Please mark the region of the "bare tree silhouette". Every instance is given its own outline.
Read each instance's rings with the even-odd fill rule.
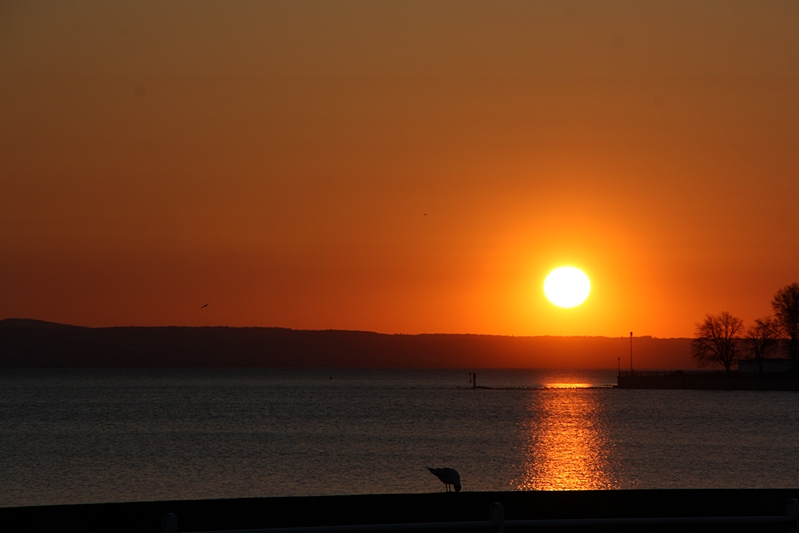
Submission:
[[[772,305],[779,327],[781,335],[787,342],[787,351],[789,356],[793,359],[799,358],[799,283],[794,282],[777,291],[772,301]]]
[[[771,316],[755,320],[755,323],[747,328],[745,332],[745,341],[748,353],[758,364],[760,373],[763,373],[763,359],[770,357],[778,347],[779,326],[775,318]]]
[[[714,364],[721,364],[728,373],[732,365],[736,360],[740,338],[739,333],[742,327],[742,320],[725,311],[717,315],[707,314],[703,322],[696,325],[696,335],[691,344],[691,355],[696,360],[698,365],[702,367]]]

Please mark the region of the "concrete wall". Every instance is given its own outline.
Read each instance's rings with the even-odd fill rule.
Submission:
[[[225,500],[167,501],[5,508],[0,508],[0,524],[4,533],[40,531],[65,531],[69,526],[82,532],[158,533],[163,513],[176,513],[178,520],[178,531],[190,531],[308,526],[488,520],[490,504],[497,501],[504,505],[506,519],[715,516],[785,515],[787,498],[799,498],[799,489],[723,489],[719,490],[641,490],[477,492],[377,495],[235,499]],[[785,531],[786,526],[710,527],[705,525],[674,528],[651,528],[646,531],[674,531],[686,532]],[[583,533],[609,530],[600,528],[557,528],[558,533],[573,531]],[[642,528],[612,528],[613,531],[641,531]]]
[[[758,374],[739,374],[734,372],[727,375],[704,375],[676,374],[660,376],[618,376],[618,388],[639,389],[697,389],[720,390],[776,390],[799,391],[799,376],[792,375]]]

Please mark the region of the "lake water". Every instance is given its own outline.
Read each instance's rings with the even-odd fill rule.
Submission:
[[[783,488],[799,486],[799,392],[614,390],[614,371],[478,371],[478,385],[498,388],[472,390],[465,370],[234,370],[2,370],[0,379],[0,506],[151,500],[380,493],[440,492],[445,487],[424,468],[449,466],[460,470],[464,491],[662,488]]]

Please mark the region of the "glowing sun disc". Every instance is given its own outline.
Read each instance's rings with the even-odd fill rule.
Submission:
[[[590,280],[582,271],[574,267],[561,267],[552,271],[547,277],[544,282],[544,292],[549,301],[558,307],[569,308],[574,307],[583,303],[590,293]]]

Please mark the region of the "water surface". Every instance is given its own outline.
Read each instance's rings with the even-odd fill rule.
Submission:
[[[616,382],[613,371],[478,371],[478,385],[496,388],[471,390],[467,371],[456,370],[47,370],[3,371],[0,377],[0,506],[145,500],[379,493],[411,493],[444,490],[425,467],[452,466],[460,471],[465,491],[666,488],[782,488],[798,486],[799,462],[795,460],[799,431],[799,395],[793,392],[616,390],[607,387]]]

